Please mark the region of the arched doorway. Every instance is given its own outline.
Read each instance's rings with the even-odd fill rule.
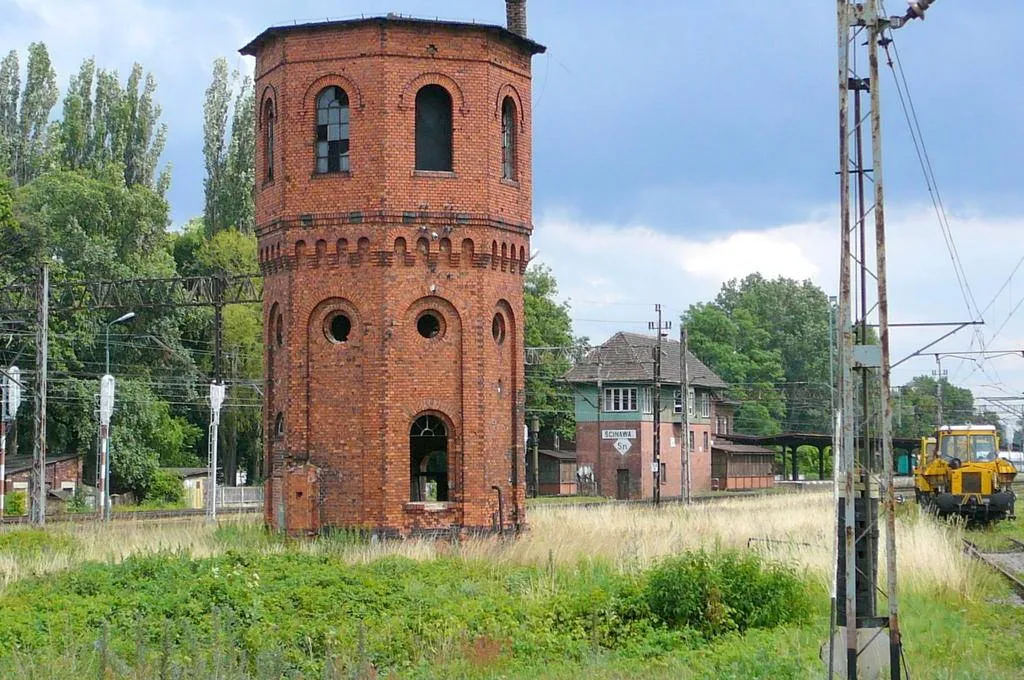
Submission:
[[[446,425],[440,417],[430,414],[424,414],[415,419],[410,430],[410,500],[415,502],[437,501],[448,502],[448,434]]]

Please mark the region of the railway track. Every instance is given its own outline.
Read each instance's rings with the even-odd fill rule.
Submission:
[[[968,554],[989,566],[1000,574],[1007,580],[1011,587],[1020,598],[1024,599],[1024,542],[1013,539],[1009,539],[1015,546],[1014,550],[987,552],[983,552],[973,543],[967,539],[963,539],[965,550]]]

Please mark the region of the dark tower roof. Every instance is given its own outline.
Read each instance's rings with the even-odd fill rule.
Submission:
[[[275,26],[268,28],[239,50],[242,55],[255,56],[263,43],[272,38],[293,33],[328,31],[344,28],[376,24],[383,25],[387,24],[421,26],[434,26],[463,31],[485,31],[512,42],[532,55],[544,53],[547,47],[498,25],[424,19],[392,14],[387,16]]]

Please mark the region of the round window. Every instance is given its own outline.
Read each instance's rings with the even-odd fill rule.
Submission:
[[[496,313],[493,318],[492,323],[492,337],[499,345],[503,344],[506,334],[506,325],[504,316],[500,313]]]
[[[425,338],[432,338],[439,337],[442,333],[443,328],[440,316],[435,311],[425,311],[417,319],[416,325],[418,333]]]
[[[352,324],[350,318],[343,313],[337,313],[328,317],[325,330],[328,339],[337,343],[343,343],[348,341],[352,328]]]

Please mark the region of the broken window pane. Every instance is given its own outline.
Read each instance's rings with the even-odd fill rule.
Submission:
[[[349,170],[349,102],[347,94],[340,87],[328,87],[321,92],[317,99],[317,159],[316,168],[318,173],[345,171]]]

